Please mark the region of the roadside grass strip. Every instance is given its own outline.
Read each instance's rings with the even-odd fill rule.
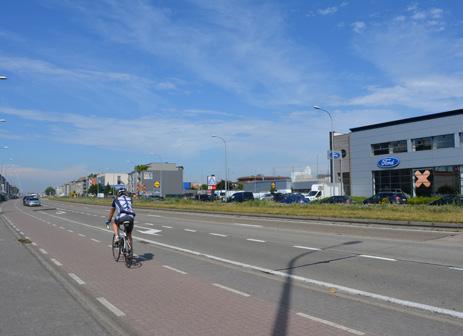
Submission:
[[[231,292],[245,297],[249,297],[251,295],[228,287],[221,285],[222,284],[213,283],[214,286],[225,290]]]
[[[355,335],[359,335],[360,336],[365,335],[365,333],[354,329],[352,329],[336,323],[322,319],[309,315],[302,313],[297,313],[295,314],[299,316],[317,322],[345,331]]]
[[[97,300],[104,306],[114,314],[118,317],[121,317],[127,315],[119,309],[108,301],[108,300],[103,297],[98,297]]]

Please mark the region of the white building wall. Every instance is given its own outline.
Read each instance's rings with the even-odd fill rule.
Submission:
[[[393,156],[400,159],[400,165],[394,169],[429,167],[452,165],[463,165],[463,147],[460,143],[459,133],[463,131],[463,114],[395,125],[352,132],[350,153],[351,157],[351,171],[352,195],[357,196],[369,196],[373,194],[372,171],[379,170],[377,166],[378,161],[382,158]],[[455,134],[455,148],[449,148],[437,149],[414,152],[411,147],[411,139],[433,136],[443,135],[445,134]],[[408,140],[408,152],[404,153],[397,153],[385,155],[373,155],[371,145],[373,144],[399,140]]]

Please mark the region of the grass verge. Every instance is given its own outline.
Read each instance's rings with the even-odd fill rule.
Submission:
[[[453,206],[404,205],[368,205],[358,204],[346,205],[342,204],[336,205],[319,204],[299,205],[292,205],[280,204],[263,201],[255,201],[240,203],[202,202],[192,200],[173,199],[161,201],[141,200],[134,200],[134,208],[167,209],[213,212],[222,212],[234,214],[256,214],[277,215],[302,217],[364,219],[393,221],[426,222],[463,223],[463,207]],[[97,205],[111,206],[112,199],[78,198],[66,198],[52,198],[56,200]]]

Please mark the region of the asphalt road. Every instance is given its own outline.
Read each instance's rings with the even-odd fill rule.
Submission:
[[[2,206],[5,221],[31,239],[39,252],[98,303],[102,309],[143,335],[400,335],[463,335],[463,233],[453,232],[327,224],[306,221],[144,210],[137,211],[135,250],[138,262],[131,270],[113,261],[108,245],[112,235],[103,224],[109,210],[102,207],[45,201],[41,208],[24,208],[19,201],[10,201]]]

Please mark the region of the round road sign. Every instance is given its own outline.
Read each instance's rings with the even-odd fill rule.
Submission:
[[[155,181],[154,183],[154,187],[156,188],[160,188],[160,184],[161,185],[159,181]]]

